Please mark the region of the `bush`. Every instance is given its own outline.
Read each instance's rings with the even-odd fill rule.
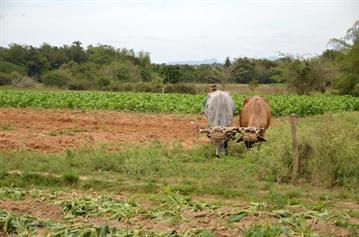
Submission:
[[[8,75],[11,80],[11,84],[17,85],[15,84],[17,84],[23,79],[23,75],[20,73],[16,71],[14,71],[8,74]]]
[[[91,88],[91,86],[92,86],[90,81],[83,78],[78,77],[71,79],[68,83],[67,87],[71,90],[87,90]]]
[[[120,82],[111,82],[110,87],[109,85],[110,90],[115,91],[125,91],[140,92],[144,92],[161,93],[163,85],[159,83],[137,82],[138,83]],[[197,89],[193,86],[195,85],[185,84],[166,84],[165,83],[164,88],[165,93],[174,93],[193,94],[197,94]]]
[[[50,71],[46,73],[41,77],[41,81],[46,85],[48,86],[65,87],[66,84],[70,82],[71,78],[71,74],[66,70],[59,69],[59,70]]]
[[[137,92],[161,92],[161,86],[159,85],[144,82],[140,82],[132,85],[132,91]]]
[[[334,87],[334,88],[338,90],[340,95],[341,94],[343,95],[347,94],[355,96],[359,96],[359,75],[353,74],[345,74],[347,75],[343,75],[340,79],[335,82]]]
[[[170,84],[165,86],[165,92],[174,93],[179,93],[192,94],[196,94],[197,92],[194,86],[192,85],[187,84],[183,84],[179,83],[181,84]]]
[[[0,71],[0,85],[14,85],[21,88],[28,88],[33,87],[37,84],[35,82],[32,78],[25,76],[24,76],[19,73],[15,71],[14,72],[8,73],[1,73]]]
[[[23,75],[27,74],[26,73],[26,69],[25,68],[14,64],[9,62],[1,61],[0,62],[0,72],[5,73],[10,73],[14,71],[18,72]]]
[[[4,73],[0,72],[0,85],[10,85],[12,81],[10,77],[7,73]]]
[[[22,88],[28,88],[35,87],[36,83],[35,82],[32,78],[25,76],[20,79],[22,80],[19,80],[15,86]]]

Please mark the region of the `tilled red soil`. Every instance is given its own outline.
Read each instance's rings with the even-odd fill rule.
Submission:
[[[156,141],[163,143],[180,143],[186,148],[192,147],[198,144],[209,143],[208,139],[204,135],[198,136],[198,134],[191,124],[191,121],[195,121],[202,126],[206,126],[206,121],[202,116],[196,115],[178,115],[156,114],[133,113],[101,111],[60,110],[32,109],[0,108],[0,150],[7,151],[23,149],[28,150],[35,150],[47,152],[59,152],[68,149],[72,149],[84,147],[93,147],[104,144],[110,149],[121,149],[121,145],[132,143],[141,143],[146,144]]]

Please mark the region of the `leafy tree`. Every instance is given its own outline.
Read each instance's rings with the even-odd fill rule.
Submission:
[[[246,58],[237,58],[233,64],[233,69],[238,72],[235,77],[234,80],[235,82],[240,83],[249,83],[255,76],[254,68],[254,64],[250,59]]]
[[[341,94],[350,94],[355,96],[359,96],[359,40],[357,40],[351,48],[350,50],[344,57],[341,70],[342,70],[343,74],[343,76],[336,81],[335,84],[335,88],[338,89]]]
[[[24,46],[17,44],[11,44],[10,47],[5,56],[4,59],[11,63],[18,65],[25,65],[26,63],[26,57],[28,48],[25,46]]]
[[[293,90],[300,95],[307,94],[313,91],[325,92],[325,82],[328,81],[332,74],[332,70],[325,60],[319,57],[315,58],[308,59],[300,58],[293,58],[289,60],[282,61],[279,65],[280,75],[280,81],[287,82],[289,87]]]
[[[230,57],[226,57],[224,65],[224,67],[229,67],[231,64],[231,62],[229,58]]]
[[[88,55],[88,60],[91,62],[98,64],[109,64],[114,61],[119,59],[116,51],[112,46],[106,45],[99,45],[95,47],[91,45],[87,48],[86,54]]]
[[[45,43],[43,44],[42,44],[38,50],[39,52],[47,61],[51,70],[54,69],[58,69],[61,65],[66,63],[67,61],[66,55],[64,50],[61,48],[56,47],[52,47],[51,45]]]
[[[74,41],[71,46],[69,46],[65,45],[64,48],[66,56],[67,57],[69,61],[73,61],[80,64],[81,63],[83,63],[87,61],[88,57],[86,53],[81,45],[82,43],[78,41]]]
[[[352,27],[347,30],[346,35],[342,38],[333,38],[329,41],[329,45],[330,45],[335,49],[333,50],[339,51],[346,52],[350,51],[351,47],[359,40],[359,20],[355,22]]]
[[[33,47],[29,47],[29,48],[26,54],[26,60],[27,74],[31,77],[35,76],[39,76],[43,73],[42,72],[46,71],[51,68],[50,67],[49,63],[45,57],[36,49]]]
[[[180,67],[177,65],[161,65],[160,70],[160,74],[164,79],[164,83],[178,83],[180,80],[181,74]]]
[[[359,96],[359,21],[356,21],[353,26],[349,29],[344,37],[340,39],[331,39],[330,44],[334,45],[335,51],[331,53],[337,61],[338,59],[339,61],[338,69],[342,72],[342,76],[337,79],[334,86],[341,94],[350,94],[355,96]],[[325,55],[328,56],[329,52]]]

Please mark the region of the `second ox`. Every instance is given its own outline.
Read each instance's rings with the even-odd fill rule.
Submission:
[[[266,131],[270,124],[272,115],[270,107],[267,99],[257,96],[253,96],[245,99],[243,103],[243,107],[240,114],[240,123],[241,135],[238,142],[244,141],[247,148],[252,147],[254,143],[259,142],[266,141],[264,137]]]
[[[205,116],[208,121],[208,129],[201,129],[200,132],[207,133],[207,135],[215,146],[216,152],[216,157],[220,157],[221,153],[227,153],[228,142],[230,139],[234,139],[237,129],[232,127],[233,117],[235,110],[235,105],[229,93],[222,91],[216,91],[209,93],[207,99],[205,107]]]

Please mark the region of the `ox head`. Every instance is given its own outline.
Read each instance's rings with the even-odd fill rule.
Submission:
[[[246,127],[248,128],[238,128],[239,132],[240,130],[241,135],[237,142],[245,141],[252,142],[261,142],[266,141],[263,136],[264,132],[264,128]]]
[[[220,157],[220,155],[224,152],[225,152],[227,146],[228,140],[236,138],[235,137],[236,132],[238,132],[238,128],[232,127],[228,127],[216,126],[216,127],[205,129],[200,129],[201,134],[202,133],[206,133],[208,137],[215,146],[216,150],[216,157]]]

